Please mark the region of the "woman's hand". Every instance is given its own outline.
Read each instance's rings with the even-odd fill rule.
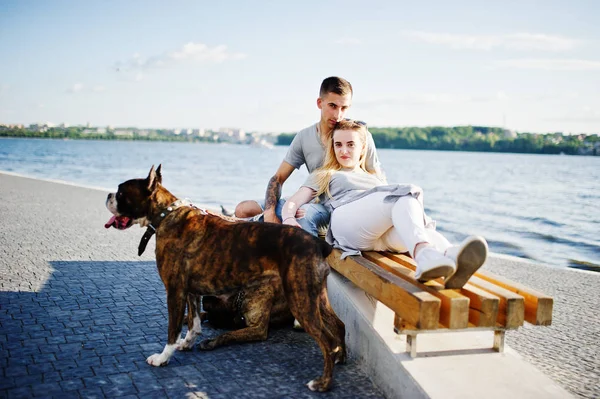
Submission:
[[[298,223],[296,218],[292,217],[287,217],[289,218],[284,219],[282,223],[282,224],[287,225],[298,227],[302,228],[300,227],[302,226]]]
[[[287,200],[282,210],[282,224],[285,224],[298,227],[301,227],[296,218],[304,217],[304,210],[300,210],[301,206],[311,201],[315,194],[315,191],[307,187],[302,186],[298,191]]]

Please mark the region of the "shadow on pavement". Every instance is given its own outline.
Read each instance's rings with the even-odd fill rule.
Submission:
[[[345,366],[335,366],[333,391],[323,394],[312,393],[304,385],[322,373],[323,359],[316,343],[308,334],[295,332],[290,328],[271,331],[268,341],[224,347],[211,352],[192,351],[176,353],[167,367],[156,368],[146,365],[145,358],[163,349],[167,335],[167,315],[164,286],[160,280],[154,262],[110,261],[104,262],[58,261],[49,263],[54,270],[40,292],[0,292],[0,397],[58,396],[63,397],[116,397],[121,396],[144,397],[262,398],[305,397],[333,398],[350,397],[382,397],[352,357]],[[214,336],[220,332],[204,324],[202,338]]]

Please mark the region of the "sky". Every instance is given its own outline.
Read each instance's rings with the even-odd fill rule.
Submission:
[[[378,127],[478,125],[503,127],[520,132],[600,133],[600,1],[556,0],[450,1],[333,1],[110,1],[31,1],[1,0],[0,5],[0,123],[59,123],[142,128],[240,128],[246,131],[295,132],[319,120],[316,102],[321,81],[330,75],[348,78],[354,89],[353,103],[348,116]]]

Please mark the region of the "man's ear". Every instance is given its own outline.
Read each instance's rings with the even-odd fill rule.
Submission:
[[[158,182],[159,184],[160,169],[160,165],[157,171],[155,171],[154,166],[153,164],[146,180],[146,184],[147,188],[152,193],[155,189]],[[157,177],[157,172],[159,173]]]
[[[317,100],[317,107],[320,109],[322,109],[322,100],[320,96]]]

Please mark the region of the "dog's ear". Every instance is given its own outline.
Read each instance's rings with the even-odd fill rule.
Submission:
[[[157,171],[155,171],[154,166],[153,164],[151,168],[151,169],[147,178],[146,177],[146,182],[147,188],[150,192],[154,191],[157,185],[158,182],[159,184],[161,179],[160,174],[160,165]],[[158,171],[158,176],[157,174]]]
[[[162,184],[162,179],[161,168],[162,164],[159,164],[158,168],[156,170],[156,178],[158,182]]]

